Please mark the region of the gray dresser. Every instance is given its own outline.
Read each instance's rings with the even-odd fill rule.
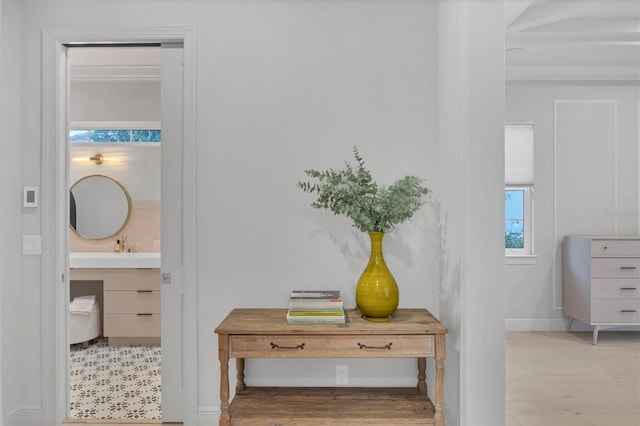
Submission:
[[[593,344],[596,344],[600,328],[604,326],[617,326],[640,325],[640,236],[565,236],[563,248],[563,304],[564,314],[570,318],[569,330],[574,319],[593,326]]]

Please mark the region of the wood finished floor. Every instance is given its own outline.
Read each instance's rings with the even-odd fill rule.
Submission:
[[[506,426],[640,426],[640,333],[603,331],[600,335],[597,346],[591,345],[591,333],[541,332],[508,332],[506,339]],[[161,423],[157,421],[133,421],[127,422],[92,420],[67,420],[63,425],[76,426],[80,423],[96,426],[147,426]],[[177,426],[181,423],[170,423]]]
[[[604,331],[599,334],[598,344],[593,346],[591,333],[541,332],[508,332],[506,340],[506,402],[507,426],[640,426],[640,333],[631,331]]]

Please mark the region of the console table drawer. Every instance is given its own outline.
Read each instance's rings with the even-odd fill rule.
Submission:
[[[434,356],[435,339],[433,335],[405,335],[347,336],[323,336],[319,335],[293,336],[271,335],[273,336],[231,335],[229,339],[229,351],[231,357],[246,358],[261,357],[278,358],[306,358],[371,357],[379,358],[386,357],[430,357]]]

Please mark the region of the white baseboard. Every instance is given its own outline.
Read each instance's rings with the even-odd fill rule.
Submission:
[[[568,319],[505,319],[505,331],[568,331]],[[571,331],[586,331],[591,332],[593,327],[578,320],[574,320],[572,326]],[[601,330],[611,329],[620,330],[636,331],[640,330],[640,327],[631,325],[633,326],[602,326]]]
[[[14,411],[13,413],[3,419],[3,426],[42,426],[42,409],[39,407],[24,407]]]
[[[214,425],[218,424],[219,419],[220,415],[220,409],[217,407],[197,407],[197,423],[199,426],[210,425]]]

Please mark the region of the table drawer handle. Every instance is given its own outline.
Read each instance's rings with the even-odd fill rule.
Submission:
[[[282,346],[271,342],[270,344],[272,349],[291,349],[296,350],[294,349],[299,349],[303,350],[305,345],[305,343],[302,343],[296,346]]]
[[[138,293],[152,293],[152,290],[137,290]]]
[[[379,349],[383,350],[386,349],[390,350],[392,345],[391,341],[390,343],[384,346],[369,346],[364,344],[358,343],[359,349]]]
[[[621,290],[637,290],[637,288],[635,287],[622,287]]]
[[[623,270],[633,270],[638,269],[634,266],[621,266],[620,269]]]
[[[137,313],[138,316],[151,316],[154,314],[150,313]]]
[[[619,312],[624,313],[634,313],[637,311],[634,309],[623,309]]]

